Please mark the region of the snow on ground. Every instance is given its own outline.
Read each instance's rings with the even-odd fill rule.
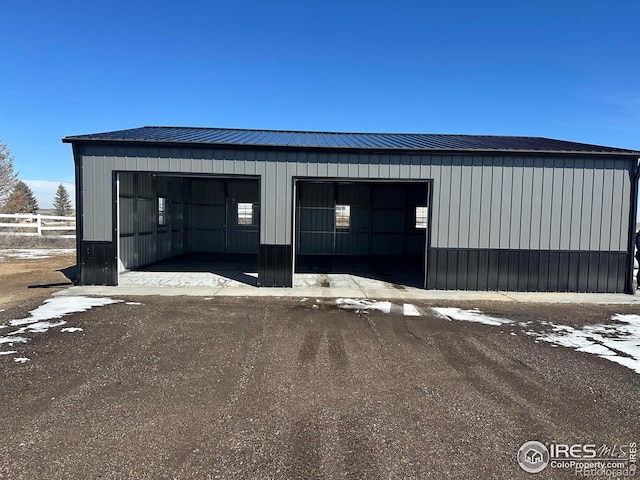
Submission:
[[[7,351],[0,351],[0,356],[5,355],[9,355],[17,353],[18,352],[14,350],[11,350]]]
[[[11,347],[14,343],[25,343],[29,340],[28,339],[24,337],[14,336],[16,337],[0,337],[0,344],[8,343]]]
[[[420,313],[414,305],[410,304],[403,304],[403,315],[406,316],[418,316],[422,315]]]
[[[614,323],[606,324],[587,325],[578,330],[569,326],[550,324],[552,331],[527,333],[549,343],[574,348],[579,351],[594,354],[606,359],[620,364],[640,374],[640,315],[631,314],[627,315],[618,314],[611,317]]]
[[[18,357],[14,359],[15,364],[16,363],[20,363],[23,364],[29,361],[29,358],[23,357]]]
[[[478,309],[466,310],[455,308],[436,307],[432,309],[437,313],[451,320],[465,321],[497,326],[505,324],[512,323],[512,321],[508,319],[492,317],[485,315]]]
[[[0,259],[6,258],[29,259],[49,258],[53,256],[58,255],[74,253],[76,249],[2,249],[0,252]]]
[[[371,300],[362,299],[358,299],[338,298],[335,303],[341,308],[347,309],[366,310],[378,310],[384,313],[389,313],[391,310],[391,302],[385,301],[379,302]]]
[[[45,333],[51,328],[59,326],[66,324],[66,321],[62,320],[57,322],[47,322],[45,321],[32,323],[7,334],[8,336],[15,335],[20,335],[26,333]]]
[[[379,301],[364,299],[337,298],[336,303],[340,308],[354,310],[358,313],[365,313],[369,310],[377,310],[387,314],[393,311],[395,313],[401,313],[405,316],[419,316],[421,315],[419,311],[414,305],[410,304],[396,305],[388,301]]]
[[[11,346],[18,343],[26,343],[30,338],[21,335],[36,333],[46,333],[49,329],[66,324],[66,320],[57,320],[67,315],[88,310],[93,308],[123,301],[106,298],[95,298],[80,296],[73,296],[71,297],[61,297],[51,298],[45,301],[44,304],[29,312],[30,316],[25,318],[9,320],[6,325],[0,326],[0,328],[13,327],[19,327],[16,330],[9,332],[4,336],[0,336],[0,344],[7,344]],[[82,329],[75,327],[67,327],[61,331],[71,332],[82,331]],[[0,352],[1,355],[7,355],[10,353]]]
[[[96,298],[81,296],[71,296],[67,297],[57,297],[46,300],[44,304],[31,311],[29,317],[21,319],[10,320],[8,325],[17,326],[53,319],[60,318],[68,314],[85,311],[95,307],[121,302],[121,300],[115,300],[108,298]]]
[[[640,374],[640,315],[631,314],[627,315],[617,314],[612,317],[612,323],[606,324],[586,325],[580,328],[543,321],[535,323],[531,322],[517,322],[507,319],[487,316],[477,309],[471,310],[464,310],[456,308],[435,307],[433,310],[451,320],[456,320],[473,322],[496,326],[511,324],[517,325],[522,328],[523,333],[538,340],[547,342],[554,346],[560,346],[574,349],[580,352],[593,354],[622,365]]]
[[[83,329],[78,327],[67,327],[61,329],[61,332],[66,332],[70,333],[81,332],[83,331]]]

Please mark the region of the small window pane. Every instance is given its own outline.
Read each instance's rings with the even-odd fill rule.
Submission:
[[[237,214],[237,219],[238,225],[253,225],[253,203],[238,203],[237,206],[238,207]]]
[[[350,224],[350,205],[336,205],[335,214],[335,222],[337,228],[349,228]]]
[[[427,229],[427,214],[428,210],[426,206],[416,206],[416,214],[415,229]]]
[[[158,197],[158,224],[159,226],[163,226],[167,224],[166,211],[167,199],[164,197]]]

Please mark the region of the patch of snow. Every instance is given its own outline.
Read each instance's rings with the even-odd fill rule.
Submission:
[[[540,321],[535,324],[530,321],[517,323],[524,334],[534,338],[535,343],[542,341],[549,343],[554,347],[565,347],[574,349],[580,352],[597,355],[602,358],[615,362],[640,374],[640,315],[632,314],[624,315],[618,314],[611,317],[614,323],[589,325],[579,328],[546,321]],[[481,323],[497,326],[509,323],[516,323],[511,320],[486,316],[479,310],[464,310],[456,308],[435,307],[434,311],[448,319]],[[534,330],[534,325],[546,327],[546,331]],[[514,331],[510,335],[517,335]]]
[[[301,299],[300,298],[300,302],[305,302],[309,299],[306,297],[305,297]]]
[[[0,344],[2,344],[6,343],[10,345],[14,344],[15,343],[25,343],[29,340],[26,338],[17,336],[15,337],[0,337]]]
[[[115,300],[108,298],[96,298],[81,296],[72,296],[68,297],[57,297],[46,300],[44,304],[35,309],[30,312],[30,317],[8,321],[10,326],[19,326],[51,319],[60,318],[68,314],[85,311],[93,307],[101,306],[121,302],[121,300]]]
[[[8,322],[8,326],[21,327],[16,330],[7,334],[7,336],[0,337],[0,344],[8,344],[11,346],[16,343],[26,343],[29,339],[19,335],[27,333],[45,333],[51,328],[60,326],[68,323],[64,320],[50,321],[48,320],[59,319],[64,316],[70,314],[85,311],[93,307],[106,305],[121,302],[121,300],[115,300],[108,298],[94,298],[79,296],[73,297],[57,297],[46,300],[43,305],[31,311],[29,317],[11,320]],[[71,332],[82,331],[82,329],[75,327],[70,327],[61,330]],[[29,360],[25,358],[22,363]]]
[[[432,309],[441,315],[446,317],[450,320],[465,321],[479,323],[496,326],[512,323],[512,320],[484,315],[479,309],[465,310],[452,307],[435,307]]]
[[[420,312],[418,310],[414,305],[410,304],[403,304],[403,315],[406,316],[421,316]]]
[[[607,356],[601,355],[601,358],[605,358],[609,360],[624,366],[632,370],[637,373],[640,373],[640,363],[637,358],[632,358],[617,356],[618,355],[612,356]]]
[[[14,359],[14,362],[18,363],[22,363],[23,364],[29,361],[29,358],[23,357],[18,357]]]
[[[142,305],[142,303],[138,302],[126,302],[126,305]]]
[[[615,352],[601,345],[596,344],[593,344],[578,348],[577,347],[577,351],[594,354],[602,356],[603,355],[615,355]]]
[[[74,253],[76,249],[4,249],[0,251],[0,257],[16,258],[21,259],[31,259],[48,258],[55,255]]]
[[[46,321],[33,323],[22,327],[14,332],[8,333],[8,335],[19,335],[25,333],[45,333],[51,328],[63,325],[67,323],[66,321],[62,320],[58,322],[48,322]]]
[[[83,331],[83,329],[79,327],[67,327],[61,329],[61,332],[67,332],[72,333],[79,332]]]
[[[9,355],[17,353],[18,352],[14,350],[11,350],[7,351],[0,351],[0,356],[5,355]]]
[[[563,333],[559,334],[555,333],[542,333],[538,332],[538,338],[546,342],[565,347],[578,349],[588,347],[594,344],[593,342],[589,340],[583,332],[571,328],[571,331],[563,330]]]
[[[391,302],[385,301],[381,302],[377,302],[372,300],[360,299],[359,300],[353,299],[343,298],[339,298],[335,301],[339,308],[350,309],[373,309],[378,310],[384,313],[390,313],[391,309]]]
[[[594,354],[606,359],[620,364],[640,374],[640,315],[613,315],[612,320],[617,323],[605,324],[587,325],[579,329],[564,325],[550,324],[552,328],[552,333],[540,332],[534,332],[533,335],[541,340],[557,345],[573,348],[579,351]]]
[[[634,314],[617,314],[612,317],[612,320],[623,322],[627,323],[631,325],[640,326],[640,315]]]

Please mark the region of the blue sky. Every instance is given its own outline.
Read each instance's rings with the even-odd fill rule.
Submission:
[[[0,137],[12,150],[21,178],[29,182],[44,207],[58,182],[74,183],[71,147],[60,142],[63,136],[151,125],[165,125],[346,131],[454,133],[543,136],[640,150],[640,3],[636,0],[597,1],[589,0],[484,1],[326,1],[146,2],[113,0],[106,2],[0,0]]]

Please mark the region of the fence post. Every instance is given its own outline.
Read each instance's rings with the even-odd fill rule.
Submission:
[[[36,216],[37,224],[37,233],[38,237],[42,236],[42,223],[41,214],[37,214]]]

